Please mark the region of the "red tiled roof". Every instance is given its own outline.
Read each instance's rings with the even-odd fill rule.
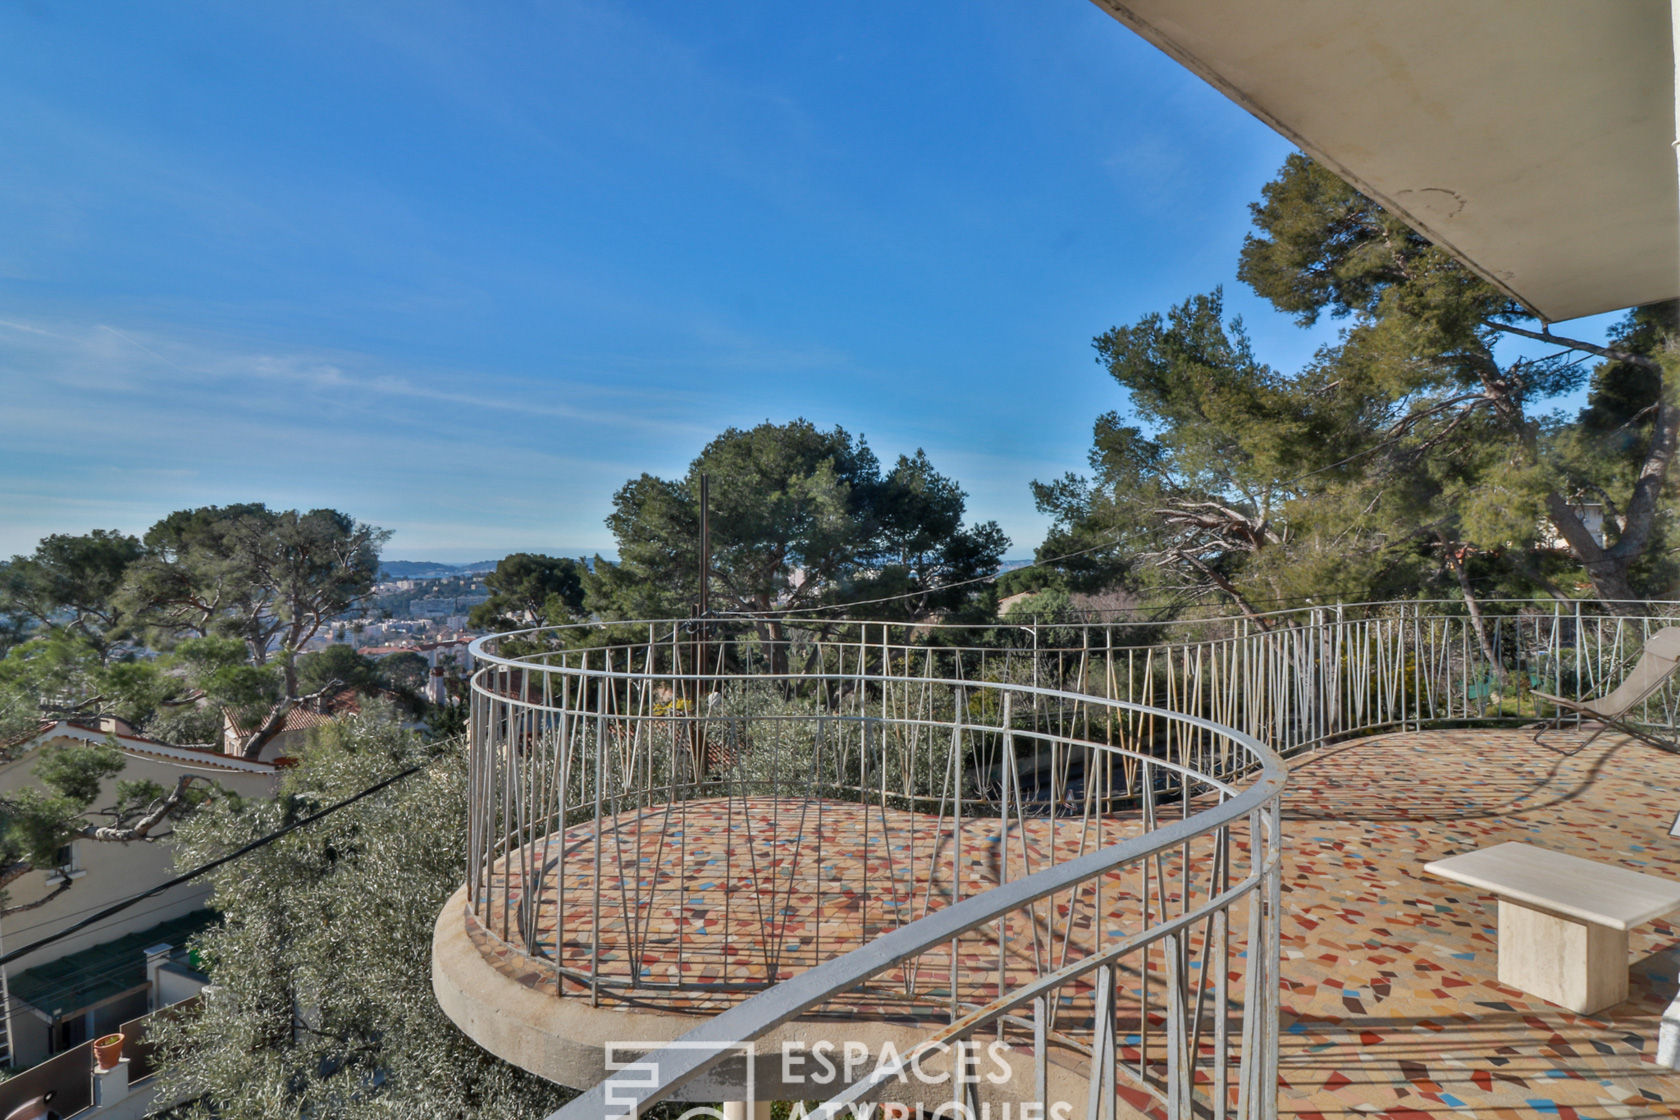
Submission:
[[[277,734],[320,727],[332,722],[335,716],[294,705],[286,714],[284,722]],[[246,726],[231,709],[224,709],[224,714],[234,734],[240,738],[244,738],[255,732],[267,714],[250,726]]]
[[[72,720],[43,720],[37,731],[6,744],[8,749],[38,740],[62,737],[93,741],[113,740],[122,751],[129,754],[198,766],[206,766],[239,771],[272,771],[272,765],[230,757],[213,748],[174,745],[138,734],[109,732],[98,726]]]
[[[36,729],[22,734],[0,744],[0,748],[7,749],[27,743],[39,738],[56,727],[66,727],[97,735],[113,735],[120,739],[137,743],[148,743],[158,745],[169,745],[131,731],[126,732],[108,731],[98,725],[65,718],[57,719],[42,719]]]

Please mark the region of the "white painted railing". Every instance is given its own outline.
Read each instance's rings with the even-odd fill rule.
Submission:
[[[1030,1057],[1041,1102],[1056,1054],[1082,1056],[1087,1103],[1144,1091],[1171,1115],[1268,1116],[1275,1107],[1278,757],[1356,733],[1433,724],[1531,720],[1551,714],[1530,690],[1586,697],[1613,685],[1663,618],[1599,616],[1565,604],[1488,604],[1480,628],[1449,604],[1406,603],[1299,609],[1254,620],[1218,619],[1160,625],[1115,620],[967,629],[806,620],[637,623],[508,634],[479,642],[473,688],[469,922],[546,969],[566,998],[650,1001],[716,1012],[682,1050],[653,1056],[660,1076],[627,1094],[639,1107],[670,1094],[737,1044],[797,1017],[847,1012],[924,1023],[927,1046],[997,1037]],[[786,920],[775,873],[700,891],[694,877],[705,814],[736,814],[751,832],[743,851],[798,851],[837,828],[862,857],[801,883],[816,932]],[[1658,730],[1675,725],[1673,689],[1650,700],[1639,718]],[[604,1115],[605,1087],[563,1113]],[[1241,956],[1244,991],[1229,990],[1233,952]],[[882,1093],[881,1085],[858,1083],[847,1094]],[[751,930],[726,940],[695,931]]]

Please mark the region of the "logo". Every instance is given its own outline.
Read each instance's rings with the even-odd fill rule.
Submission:
[[[780,1077],[776,1096],[792,1098],[789,1120],[1020,1120],[1072,1120],[1074,1109],[1070,1102],[980,1101],[980,1090],[1009,1084],[1017,1070],[1009,1060],[1011,1048],[1003,1042],[964,1041],[900,1051],[889,1041],[877,1049],[859,1040],[785,1043],[778,1054],[768,1055]],[[682,1111],[677,1120],[754,1120],[757,1095],[757,1052],[754,1043],[722,1044],[693,1042],[619,1041],[605,1045],[605,1065],[616,1074],[606,1086],[605,1097],[609,1117],[634,1116],[637,1089],[656,1087],[661,1081],[659,1054],[686,1050],[740,1057],[744,1075],[740,1090],[732,1090],[731,1108],[701,1103]],[[830,1097],[866,1078],[877,1084],[868,1094],[880,1100],[824,1106],[804,1103]],[[940,1102],[919,1107],[897,1102],[895,1098]]]
[[[744,1081],[739,1099],[745,1103],[745,1115],[751,1119],[756,1098],[756,1045],[751,1042],[720,1044],[677,1040],[673,1041],[610,1041],[604,1047],[604,1068],[617,1074],[605,1084],[605,1102],[609,1116],[634,1116],[636,1109],[635,1088],[653,1088],[661,1082],[657,1054],[696,1050],[724,1055],[739,1054],[744,1061]],[[679,1120],[728,1120],[720,1108],[702,1105],[691,1108],[682,1113]]]

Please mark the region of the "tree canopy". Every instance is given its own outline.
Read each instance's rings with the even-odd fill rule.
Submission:
[[[901,457],[886,473],[865,441],[838,427],[825,431],[803,420],[725,431],[707,445],[679,480],[643,475],[618,490],[608,523],[618,543],[618,563],[598,559],[584,580],[587,608],[610,618],[668,617],[686,613],[699,599],[700,477],[710,477],[711,601],[715,610],[758,614],[887,597],[908,615],[955,607],[966,598],[969,589],[951,586],[994,572],[1008,541],[995,522],[964,526],[966,495],[955,481],[937,472],[923,452]]]
[[[40,541],[32,555],[14,557],[0,568],[0,612],[12,620],[3,632],[13,644],[32,629],[60,628],[83,639],[103,654],[128,633],[118,594],[129,567],[142,555],[142,544],[134,538],[114,531],[96,530],[86,535],[53,534]]]
[[[299,658],[301,647],[332,617],[350,608],[371,589],[382,533],[331,510],[273,512],[258,504],[181,511],[159,521],[141,540],[108,530],[48,536],[29,554],[0,565],[0,612],[8,641],[0,660],[0,743],[13,750],[32,739],[43,718],[116,719],[146,734],[172,742],[203,743],[220,737],[224,707],[258,730],[243,746],[253,756],[283,723],[284,712],[300,700],[300,688],[379,687],[373,665],[343,646]],[[121,779],[123,753],[109,745],[42,747],[33,767],[37,785],[0,798],[0,887],[51,861],[59,847],[74,838],[127,843],[159,839],[207,794],[207,782],[185,776],[171,789]],[[66,876],[56,891],[28,905],[39,906],[71,886]]]
[[[584,577],[589,568],[584,561],[529,553],[515,553],[502,558],[485,580],[490,596],[486,601],[473,607],[468,622],[474,628],[510,630],[544,624],[559,625],[575,620],[584,608]]]
[[[1576,585],[1611,603],[1669,593],[1676,574],[1668,555],[1672,503],[1664,496],[1680,418],[1673,402],[1680,325],[1673,305],[1635,310],[1606,345],[1552,336],[1512,301],[1308,157],[1294,155],[1252,208],[1255,229],[1242,248],[1238,275],[1259,294],[1306,325],[1326,314],[1348,325],[1300,371],[1280,373],[1255,358],[1239,320],[1226,321],[1218,291],[1104,333],[1094,341],[1098,360],[1126,393],[1134,422],[1110,412],[1096,422],[1090,474],[1034,484],[1035,498],[1055,522],[1040,556],[1091,550],[1063,566],[1074,585],[1118,581],[1188,596],[1219,593],[1253,614],[1266,602],[1411,596],[1437,583],[1443,593],[1577,593]],[[1546,402],[1581,385],[1595,357],[1588,407],[1573,418],[1546,412]],[[1589,504],[1604,508],[1606,536],[1596,541],[1587,527]],[[1552,344],[1513,350],[1513,337]]]
[[[16,556],[0,568],[0,617],[9,620],[7,656],[0,660],[0,731],[17,734],[42,715],[115,715],[169,737],[219,734],[202,710],[182,710],[198,699],[246,710],[255,727],[242,749],[253,758],[284,724],[285,712],[304,699],[296,661],[307,642],[333,619],[353,609],[372,591],[379,548],[388,534],[333,510],[273,511],[258,503],[178,511],[159,521],[140,540],[110,531],[47,537],[29,556]]]
[[[77,839],[124,843],[156,841],[170,835],[174,825],[204,801],[214,786],[201,775],[183,774],[169,790],[154,782],[119,779],[126,763],[120,750],[103,742],[71,742],[40,747],[31,770],[39,784],[0,794],[0,892],[32,869],[53,867],[61,846]],[[32,901],[0,908],[0,916],[43,906],[71,888],[74,879],[64,875],[53,890]]]

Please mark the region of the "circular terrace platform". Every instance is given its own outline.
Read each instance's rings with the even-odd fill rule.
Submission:
[[[477,923],[486,940],[518,944],[534,928],[531,944],[501,965],[517,974],[547,973],[534,982],[545,991],[588,994],[592,974],[609,995],[675,1011],[712,1013],[824,960],[855,949],[929,912],[1138,832],[1136,821],[1027,818],[1006,825],[997,818],[962,819],[822,799],[753,797],[697,800],[637,810],[612,817],[598,835],[592,823],[540,841],[498,862]],[[962,937],[957,952],[958,990],[967,994],[996,984],[1000,962],[998,929],[990,926]],[[944,1016],[949,1002],[925,996],[899,999],[875,988],[860,998],[872,1014]],[[1031,959],[1033,931],[1023,916],[1004,927],[1003,968]],[[1117,905],[1126,893],[1120,883],[1109,891],[1112,923],[1136,924],[1136,909]],[[893,984],[925,989],[900,972]],[[552,889],[556,880],[566,883],[563,898]]]
[[[674,1039],[700,1021],[817,964],[862,946],[938,908],[1142,832],[1138,818],[1089,816],[962,819],[824,799],[749,797],[696,800],[618,813],[598,834],[592,822],[525,846],[499,861],[475,916],[463,890],[450,900],[437,923],[435,987],[446,1012],[485,1048],[560,1083],[588,1087],[603,1077],[605,1041]],[[761,1053],[788,1043],[910,1047],[953,1017],[952,984],[965,1006],[1031,981],[1045,964],[1075,960],[1089,951],[1100,921],[1110,939],[1142,928],[1141,880],[1112,874],[1040,903],[1036,919],[1023,910],[961,936],[952,949],[927,953],[834,1000],[759,1043]],[[683,1094],[690,1099],[728,1097],[732,1073]],[[1089,1019],[1089,991],[1080,988],[1065,999],[1068,1018]],[[811,1096],[809,1087],[781,1091],[759,1071],[759,1096]]]
[[[1445,1116],[1464,1106],[1495,1112],[1572,1107],[1584,1115],[1669,1116],[1680,1101],[1680,1077],[1653,1065],[1657,1022],[1672,992],[1676,925],[1658,920],[1633,932],[1630,1001],[1594,1017],[1580,1017],[1498,983],[1494,963],[1493,903],[1474,892],[1423,874],[1423,863],[1454,852],[1517,838],[1671,878],[1680,875],[1680,855],[1666,833],[1680,789],[1680,757],[1612,736],[1579,750],[1580,736],[1564,733],[1537,740],[1532,731],[1398,733],[1340,746],[1297,761],[1287,809],[1283,996],[1285,1019],[1281,1112],[1305,1116],[1363,1108],[1386,1115]],[[438,945],[456,982],[481,986],[448,1010],[482,1042],[497,1028],[522,1034],[526,1054],[539,1050],[551,1077],[571,1038],[615,1039],[632,1026],[649,1040],[676,1038],[704,1012],[741,997],[714,991],[675,1014],[675,1001],[606,1000],[593,1009],[583,989],[557,1000],[553,962],[511,953],[492,964],[494,939],[469,936],[464,894],[456,894],[438,926]],[[881,850],[878,816],[865,848],[856,806],[823,805],[824,856],[803,849],[791,866],[800,875],[835,864],[836,837],[855,828],[858,852]],[[1042,852],[1051,821],[1031,818],[1008,834],[1014,875],[1023,838],[1029,852]],[[848,1035],[900,1042],[894,1020],[859,1009]],[[750,875],[730,867],[711,895],[745,903]],[[785,801],[760,803],[753,821],[775,820],[781,836],[797,808]],[[627,852],[632,834],[654,843],[653,820],[642,813],[620,820]],[[948,865],[932,859],[933,875],[916,879],[918,892],[949,890]],[[1136,881],[1113,883],[1112,914],[1137,905]],[[827,1025],[796,1024],[762,1045],[819,1037]],[[832,916],[846,903],[838,883],[815,876]],[[499,1025],[465,1019],[457,1010],[468,1003],[503,1013]],[[965,891],[997,874],[986,861],[974,861],[964,879]],[[688,929],[693,950],[722,928],[710,923]],[[884,915],[891,888],[870,891],[869,914]],[[970,820],[964,828],[995,837],[998,820]],[[1075,844],[1076,822],[1058,822],[1059,843]],[[911,876],[894,861],[892,878],[902,898]],[[572,836],[576,857],[593,860],[593,845]],[[938,838],[938,825],[924,823],[918,845]],[[1137,830],[1137,822],[1107,820],[1103,828]],[[693,803],[695,835],[723,835],[702,826]],[[772,834],[764,834],[762,852],[775,851]],[[578,1061],[569,1076],[590,1080]]]

